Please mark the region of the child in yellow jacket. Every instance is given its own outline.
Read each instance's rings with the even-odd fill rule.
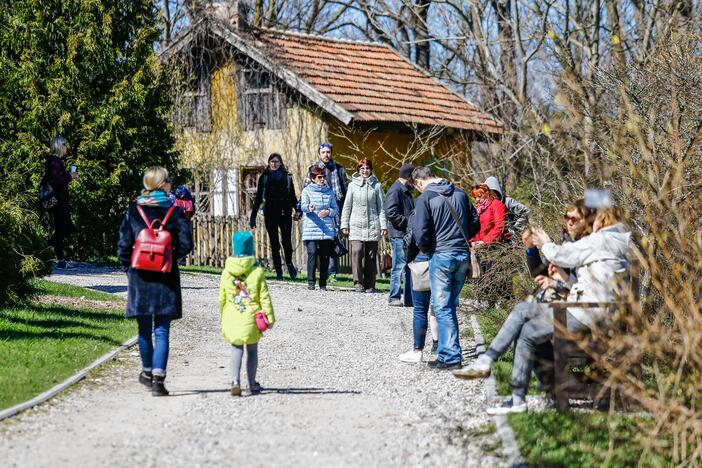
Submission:
[[[259,394],[262,388],[255,380],[258,363],[257,344],[263,335],[256,325],[256,313],[263,310],[270,327],[275,323],[275,316],[263,269],[256,261],[254,254],[254,240],[251,232],[237,232],[232,236],[233,256],[227,258],[221,278],[219,295],[222,331],[224,336],[232,345],[232,368],[233,376],[231,392],[232,396],[241,396],[240,373],[245,346],[247,355],[247,372],[250,394]]]

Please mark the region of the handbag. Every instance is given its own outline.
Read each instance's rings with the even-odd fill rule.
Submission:
[[[429,273],[429,261],[420,261],[418,262],[414,261],[407,264],[409,269],[410,269],[412,290],[417,291],[431,291]]]
[[[380,268],[381,272],[387,272],[392,269],[393,261],[392,255],[389,252],[387,245],[387,242],[384,237],[382,240],[382,253],[380,259]]]
[[[270,324],[268,320],[263,311],[258,311],[255,316],[255,319],[256,325],[259,331],[264,332],[269,329],[270,329]]]
[[[348,249],[344,244],[340,237],[339,229],[336,224],[336,219],[334,219],[336,235],[333,241],[333,246],[330,255],[334,258],[339,258],[347,254],[348,254]]]
[[[446,204],[466,243],[467,243],[470,254],[471,272],[471,279],[477,279],[481,277],[482,271],[479,265],[479,261],[477,255],[471,247],[470,242],[463,228],[462,224],[456,211],[449,201],[448,198],[441,194],[438,194]]]
[[[168,210],[163,220],[156,218],[150,222],[146,216],[140,205],[136,207],[138,212],[147,226],[139,232],[135,241],[131,258],[131,268],[138,270],[151,271],[164,273],[168,273],[172,270],[173,258],[172,238],[171,233],[164,229],[176,206],[172,205]],[[156,222],[160,223],[159,228],[155,230],[154,226]]]
[[[46,211],[53,209],[58,203],[58,199],[55,191],[53,187],[49,181],[43,178],[39,186],[39,201],[41,210]]]

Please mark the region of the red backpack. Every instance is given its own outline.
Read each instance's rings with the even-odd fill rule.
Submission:
[[[136,206],[137,210],[146,224],[146,228],[142,229],[137,236],[133,249],[131,260],[131,268],[139,270],[152,271],[166,273],[170,272],[172,268],[172,259],[173,255],[172,238],[170,232],[164,229],[175,208],[173,204],[169,209],[163,220],[157,218],[150,222],[146,216],[141,206]],[[154,224],[157,222],[161,223],[158,229],[154,229]]]

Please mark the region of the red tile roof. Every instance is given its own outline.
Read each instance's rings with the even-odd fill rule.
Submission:
[[[269,30],[260,30],[256,36],[260,43],[256,44],[271,60],[293,72],[308,84],[353,115],[355,121],[413,123],[471,130],[487,133],[503,133],[502,125],[470,103],[409,62],[389,47],[380,44],[357,42]]]

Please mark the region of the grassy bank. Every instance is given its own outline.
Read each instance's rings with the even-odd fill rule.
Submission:
[[[0,308],[0,408],[5,408],[29,399],[59,383],[97,358],[125,341],[136,333],[134,323],[124,318],[122,302],[115,296],[78,287],[38,280],[33,283],[36,295],[32,301]]]

